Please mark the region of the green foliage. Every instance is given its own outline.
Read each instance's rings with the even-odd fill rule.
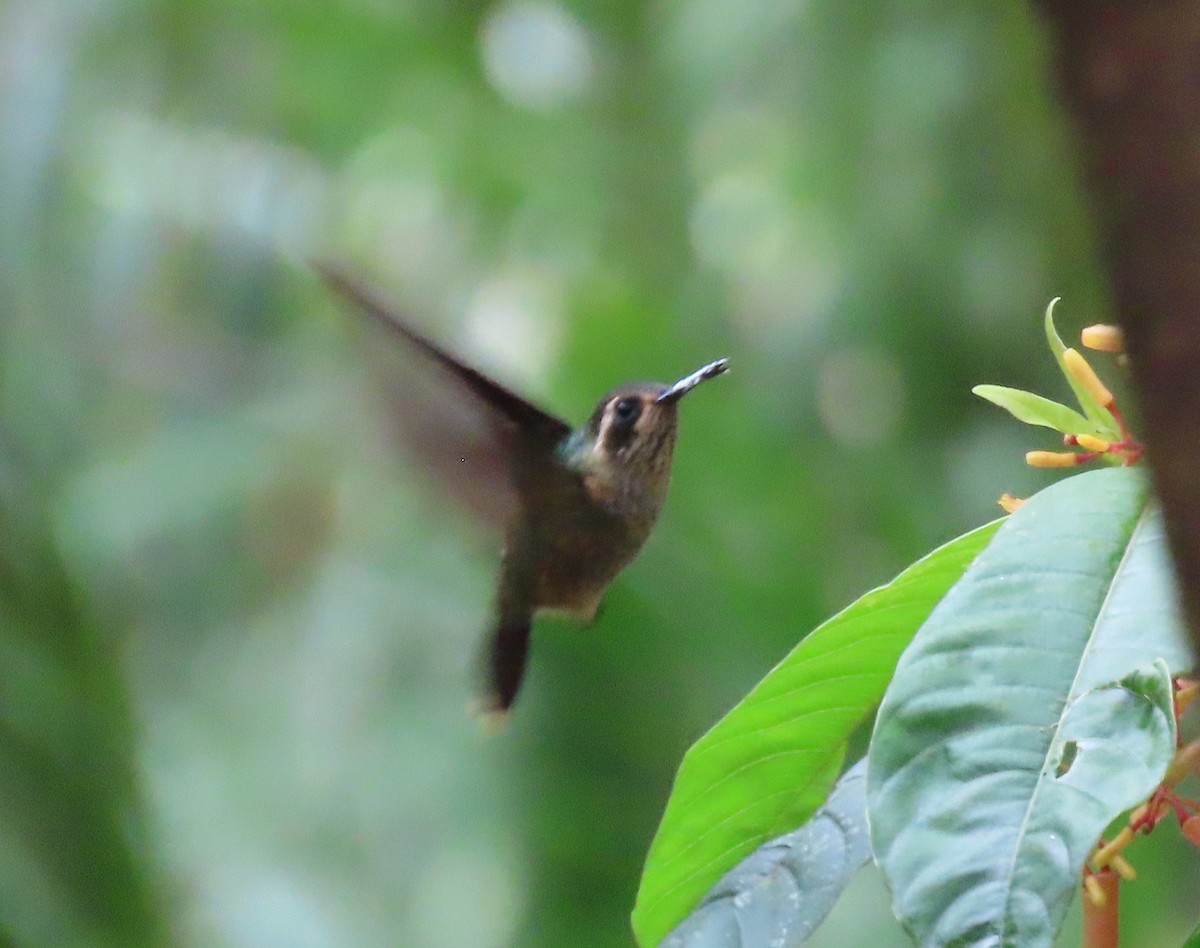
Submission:
[[[1090,433],[1095,430],[1095,425],[1076,411],[1062,404],[1030,392],[994,385],[976,385],[971,392],[1008,411],[1019,420],[1028,424],[1047,427],[1068,434]]]
[[[1104,408],[1067,368],[1063,357],[1066,347],[1058,333],[1053,320],[1053,309],[1058,300],[1054,299],[1047,307],[1044,318],[1044,328],[1050,348],[1063,375],[1069,383],[1086,416],[1064,405],[1031,392],[995,385],[977,385],[972,389],[973,393],[1008,411],[1019,420],[1027,424],[1045,426],[1069,435],[1090,434],[1113,440],[1119,439],[1121,433],[1112,414]]]
[[[685,755],[663,818],[648,855],[632,919],[641,944],[655,945],[726,871],[757,846],[801,824],[824,801],[840,769],[849,736],[879,702],[900,655],[929,614],[999,527],[999,521],[977,529],[928,555],[886,585],[872,591],[813,631]]]
[[[895,895],[895,912],[919,942],[1049,946],[1062,920],[1086,855],[1110,820],[1150,795],[1175,751],[1175,729],[1170,674],[1191,665],[1178,618],[1161,527],[1140,474],[1127,469],[1081,474],[1040,493],[1014,514],[928,620],[902,659],[879,712],[870,752],[868,800],[875,854]]]
[[[895,660],[873,664],[853,632],[900,625],[901,655],[878,715],[869,753],[868,805],[874,854],[894,894],[896,914],[919,943],[1050,945],[1059,929],[1087,855],[1106,826],[1157,787],[1176,748],[1172,675],[1193,665],[1177,612],[1162,524],[1138,471],[1124,468],[1071,477],[1027,501],[997,529],[990,524],[940,549],[815,631],[686,756],[643,878],[643,899],[633,917],[642,944],[658,944],[665,932],[655,911],[686,912],[696,886],[731,850],[740,856],[799,815],[784,808],[822,777],[810,762],[814,745],[841,753],[846,733],[823,745],[813,737],[813,720],[839,721],[866,696],[851,685],[866,668],[886,676]],[[679,945],[697,945],[737,930],[739,922],[767,926],[788,946],[802,944],[850,877],[836,857],[818,899],[805,903],[775,874],[751,897],[755,867],[769,865],[779,841],[761,847],[706,895],[678,931]],[[830,654],[848,664],[830,668]],[[777,816],[767,829],[762,814]]]
[[[763,846],[732,870],[708,893],[696,910],[662,943],[665,948],[757,948],[766,944],[781,948],[802,943],[819,926],[849,880],[871,856],[866,813],[866,762],[864,758],[844,773],[825,802],[802,827]]]
[[[67,918],[134,948],[165,914],[177,945],[320,944],[334,948],[488,946],[626,948],[639,871],[681,754],[808,630],[927,551],[991,516],[996,493],[1031,494],[1039,475],[1014,464],[1017,439],[1001,416],[966,393],[971,381],[997,377],[1030,389],[1054,379],[1013,328],[1055,291],[1078,313],[1103,318],[1103,298],[1062,121],[1049,102],[1039,28],[1023,4],[890,6],[825,3],[250,3],[238,0],[65,2],[0,3],[5,145],[0,203],[0,437],[19,443],[40,486],[28,534],[0,532],[0,557],[19,566],[38,548],[57,564],[3,590],[39,605],[41,617],[0,628],[0,707],[21,706],[22,734],[48,764],[0,807],[0,840],[39,840],[23,870],[3,873],[2,937],[33,948]],[[570,419],[581,421],[602,391],[633,378],[670,378],[718,355],[732,358],[731,378],[684,414],[670,499],[650,545],[614,587],[594,629],[538,626],[528,686],[506,735],[483,742],[465,714],[497,544],[468,535],[414,476],[372,417],[389,411],[337,309],[299,262],[319,252],[350,262],[432,335]],[[89,627],[91,646],[70,675],[46,671],[53,631]],[[857,903],[834,912],[820,931],[840,945],[862,944]],[[1170,905],[1186,875],[1166,856],[1156,918],[1194,925]],[[559,97],[527,93],[549,75]]]

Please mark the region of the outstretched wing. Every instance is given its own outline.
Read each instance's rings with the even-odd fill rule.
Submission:
[[[332,265],[317,263],[313,268],[332,291],[401,342],[413,356],[389,372],[383,382],[393,407],[390,413],[402,442],[436,485],[490,526],[503,529],[510,521],[517,501],[513,479],[513,455],[520,441],[523,450],[550,450],[571,432],[568,425],[472,367],[465,364],[416,331],[366,287]]]

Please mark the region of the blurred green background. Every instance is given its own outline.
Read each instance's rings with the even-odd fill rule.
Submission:
[[[844,3],[833,0],[506,0],[490,5],[431,0],[7,0],[0,19],[0,944],[386,947],[630,945],[629,917],[642,861],[682,752],[813,625],[937,544],[995,515],[1001,491],[1026,494],[1047,481],[1020,464],[1025,448],[1054,446],[968,394],[982,380],[1063,393],[1039,330],[1045,301],[1061,293],[1064,336],[1104,313],[1066,130],[1047,92],[1037,26],[1022,4]],[[711,357],[729,356],[735,371],[686,402],[670,503],[643,556],[617,581],[593,630],[541,622],[525,689],[507,734],[486,740],[465,713],[479,633],[486,626],[495,553],[436,499],[382,431],[380,398],[346,319],[302,264],[312,254],[345,258],[439,340],[576,422],[611,385],[637,378],[673,379]],[[1173,944],[1192,921],[1196,864],[1168,840],[1132,853],[1144,875],[1127,913],[1132,945]],[[865,873],[833,916],[820,945],[903,945],[878,877]]]

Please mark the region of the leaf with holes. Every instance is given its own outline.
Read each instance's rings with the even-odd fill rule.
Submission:
[[[1160,517],[1148,500],[1144,479],[1131,469],[1114,469],[1071,477],[1038,494],[1014,514],[931,615],[900,662],[877,719],[869,756],[868,803],[875,854],[893,892],[896,915],[920,944],[1049,946],[1061,922],[1087,854],[1109,821],[1147,796],[1159,782],[1174,751],[1175,737],[1170,674],[1192,664],[1178,615]]]

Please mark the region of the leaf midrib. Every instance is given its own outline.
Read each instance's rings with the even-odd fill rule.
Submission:
[[[1005,908],[999,919],[997,935],[1002,939],[1007,928],[1012,905],[1012,896],[1015,873],[1027,834],[1027,830],[1042,789],[1049,784],[1048,765],[1066,718],[1078,696],[1076,690],[1096,640],[1099,627],[1107,612],[1119,580],[1128,563],[1137,537],[1145,522],[1148,504],[1143,502],[1124,547],[1121,557],[1114,570],[1103,600],[1092,623],[1092,628],[1080,657],[1080,661],[1043,757],[1043,763],[1016,836],[1010,865],[1005,878]]]

